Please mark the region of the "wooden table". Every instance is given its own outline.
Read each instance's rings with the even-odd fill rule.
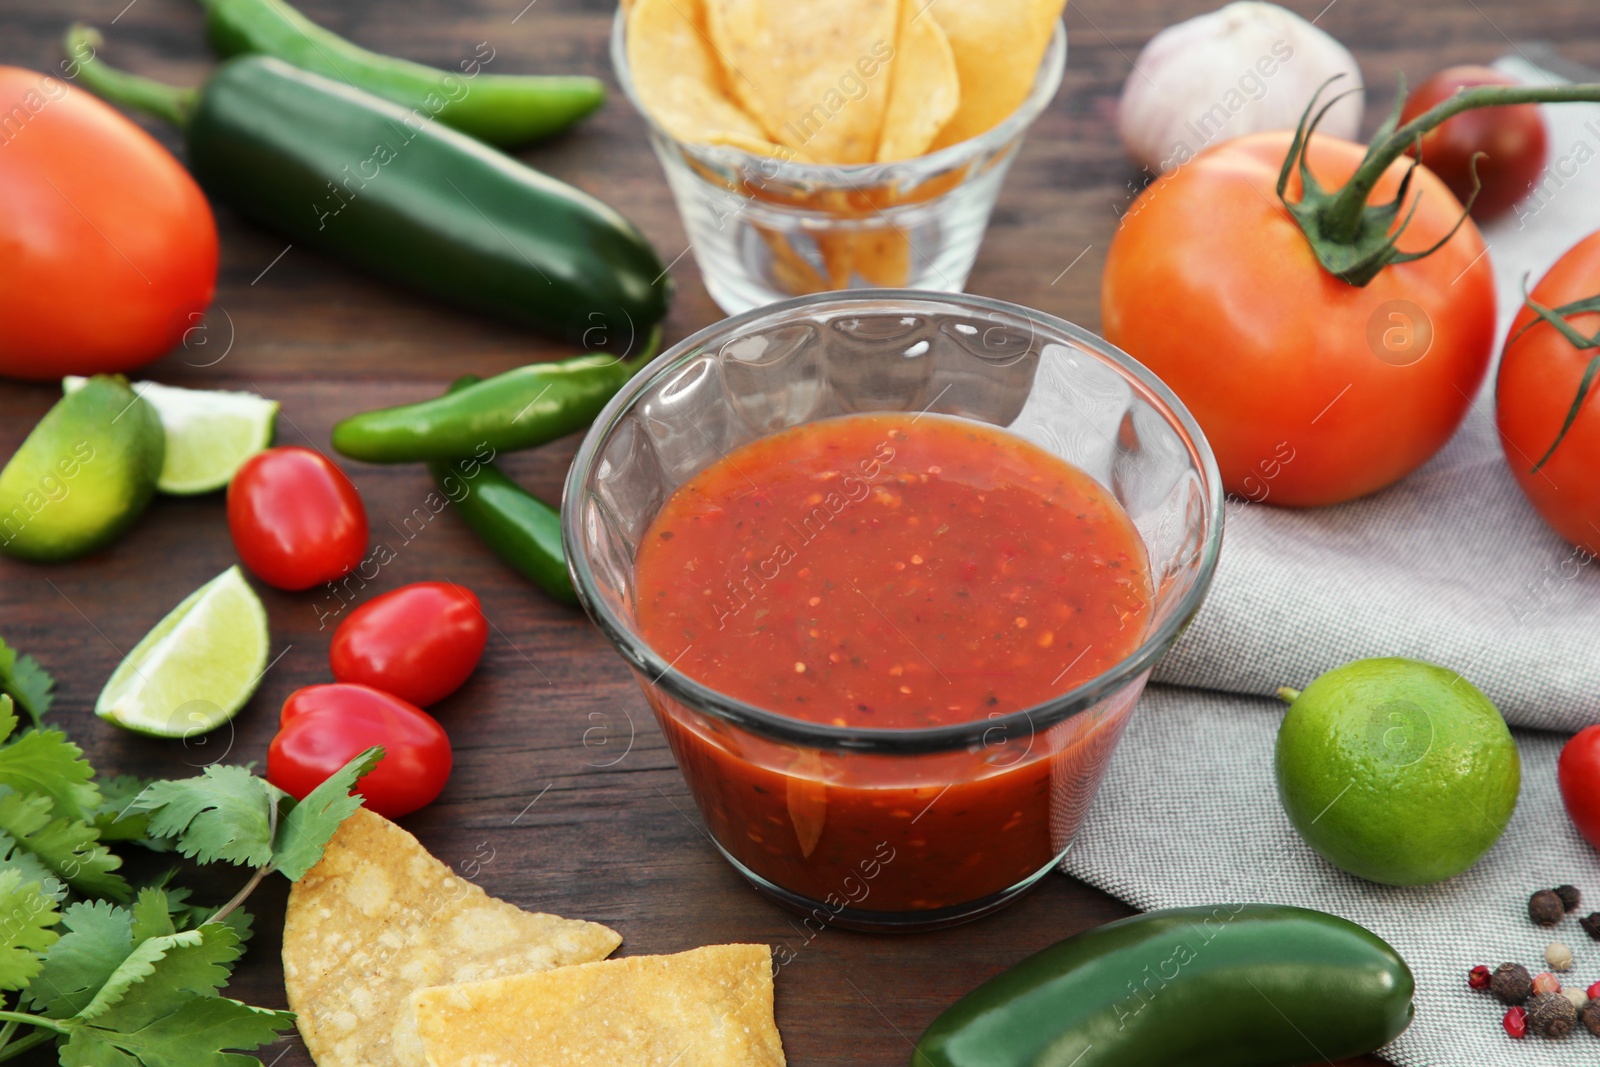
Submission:
[[[359,597],[422,579],[447,578],[477,590],[494,630],[481,668],[463,690],[436,709],[456,742],[456,773],[441,799],[405,822],[441,858],[520,906],[606,922],[624,934],[624,953],[661,953],[724,941],[786,942],[798,956],[779,976],[778,1015],[791,1064],[904,1064],[913,1039],[940,1010],[980,981],[1059,938],[1128,913],[1126,905],[1059,874],[1006,912],[965,927],[925,935],[871,936],[830,929],[809,939],[792,916],[761,898],[714,852],[647,707],[622,663],[580,613],[553,605],[501,564],[448,512],[411,534],[400,525],[432,488],[420,466],[379,467],[347,464],[394,559]],[[430,397],[465,369],[486,375],[565,352],[552,342],[399,292],[218,210],[223,259],[215,306],[185,347],[149,368],[150,378],[191,387],[255,389],[282,402],[279,442],[326,447],[331,424],[353,411]],[[42,568],[0,559],[0,636],[38,657],[61,681],[55,715],[102,771],[182,776],[213,760],[262,761],[281,703],[294,688],[329,680],[326,656],[336,597],[260,589],[270,614],[275,661],[253,701],[231,726],[187,743],[146,740],[99,723],[90,708],[121,654],[190,591],[234,562],[220,494],[198,499],[161,499],[116,546],[73,563]],[[1070,62],[1059,96],[1033,129],[1002,195],[969,287],[1098,327],[1098,279],[1107,243],[1141,176],[1120,150],[1114,124],[1117,96],[1139,47],[1162,25],[1213,7],[1211,0],[1090,0],[1069,10]],[[1446,63],[1489,61],[1523,41],[1553,39],[1569,59],[1600,67],[1600,25],[1585,5],[1561,0],[1333,0],[1319,23],[1354,49],[1369,80],[1368,130],[1388,111],[1400,70],[1412,84]],[[450,67],[487,41],[496,71],[589,72],[612,81],[606,49],[612,8],[601,0],[425,0],[412,4],[310,0],[302,6],[314,19],[369,46]],[[622,208],[670,260],[679,291],[665,330],[671,342],[721,317],[705,292],[639,118],[619,94],[586,125],[522,158]],[[174,82],[199,82],[210,66],[197,7],[182,0],[0,0],[0,62],[45,69],[58,58],[56,42],[71,16],[106,28],[108,61]],[[230,990],[255,1004],[283,1004],[278,942],[286,884],[275,878],[253,898],[258,934]],[[53,386],[0,383],[0,455],[8,455],[59,394]],[[507,468],[533,490],[555,501],[575,441],[508,460]],[[263,1051],[266,1063],[302,1067],[311,1061],[296,1037]],[[226,870],[205,882],[220,903],[240,880]],[[1290,6],[1313,18],[1327,0],[1292,0]]]

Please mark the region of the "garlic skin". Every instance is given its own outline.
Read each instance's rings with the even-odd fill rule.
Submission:
[[[1119,129],[1129,155],[1153,173],[1168,171],[1192,159],[1201,149],[1247,133],[1296,127],[1317,89],[1333,75],[1344,74],[1324,93],[1324,102],[1336,93],[1351,91],[1325,115],[1317,131],[1353,140],[1359,132],[1364,100],[1360,71],[1352,54],[1332,37],[1290,10],[1258,0],[1237,0],[1218,10],[1165,28],[1145,45],[1126,81],[1119,105]]]

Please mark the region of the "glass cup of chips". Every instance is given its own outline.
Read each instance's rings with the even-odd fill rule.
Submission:
[[[967,280],[1006,173],[1028,128],[1055,95],[1065,67],[1066,35],[1054,0],[786,0],[635,0],[620,11],[613,28],[612,56],[622,88],[644,118],[710,296],[730,315],[804,293],[875,287],[961,291]]]

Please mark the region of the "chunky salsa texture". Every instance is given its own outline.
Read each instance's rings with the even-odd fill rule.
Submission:
[[[807,424],[748,443],[691,478],[667,500],[643,538],[636,557],[635,607],[641,634],[676,670],[724,694],[795,719],[841,726],[911,729],[992,719],[1046,702],[1120,662],[1144,640],[1151,609],[1151,582],[1142,540],[1111,492],[1083,472],[1006,430],[947,416],[904,414],[851,415]],[[935,910],[998,892],[1042,870],[1076,830],[1126,715],[1121,702],[1039,732],[996,726],[974,750],[913,757],[810,750],[768,741],[655,696],[663,727],[720,844],[745,866],[781,888],[821,902],[831,896],[865,910]]]

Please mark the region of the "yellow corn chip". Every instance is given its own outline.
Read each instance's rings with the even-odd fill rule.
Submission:
[[[288,1000],[306,1045],[319,1067],[425,1067],[410,1002],[411,992],[424,987],[517,974],[603,959],[620,943],[620,936],[602,925],[524,911],[490,896],[430,855],[410,833],[362,808],[341,825],[319,863],[291,888],[283,936],[283,959]]]
[[[912,248],[906,234],[893,226],[865,231],[856,237],[855,270],[871,286],[894,288],[906,287],[910,280]]]
[[[626,38],[628,62],[637,95],[652,117],[676,139],[693,143],[726,143],[718,138],[736,138],[746,142],[768,143],[768,138],[761,125],[730,99],[725,89],[722,68],[712,50],[706,23],[705,0],[633,0],[627,16]]]
[[[874,160],[889,93],[886,64],[894,54],[899,1],[891,0],[708,0],[709,29],[733,96],[763,125],[769,139],[803,151],[819,162],[842,164],[866,163]]]
[[[931,146],[938,149],[981,134],[1005,119],[1021,105],[1033,87],[1041,61],[1065,5],[1065,0],[906,0],[922,8],[918,22],[933,16],[947,34],[959,75],[960,101],[956,112]]]
[[[891,86],[876,158],[881,163],[913,158],[924,153],[957,110],[962,91],[950,41],[936,19],[927,15],[917,17],[925,0],[902,0],[896,51],[887,73]]]
[[[765,944],[708,946],[674,955],[630,957],[487,981],[419,990],[412,1000],[429,1067],[781,1067],[786,1062],[774,1019],[771,951]]]

